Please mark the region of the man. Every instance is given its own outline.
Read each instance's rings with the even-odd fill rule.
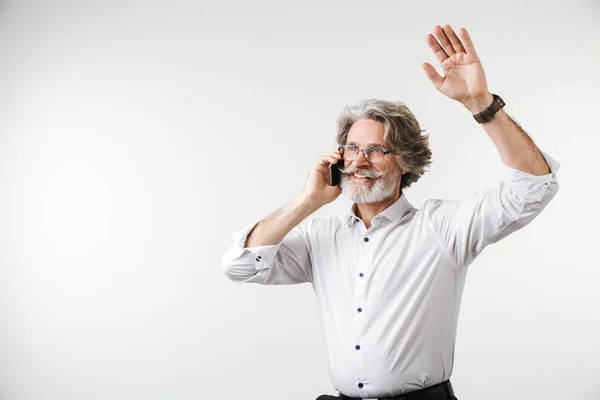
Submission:
[[[402,189],[419,179],[430,162],[431,153],[417,121],[404,104],[373,100],[364,101],[353,107],[346,107],[338,120],[338,141],[342,147],[324,155],[312,169],[302,194],[278,211],[234,234],[234,241],[223,258],[223,270],[233,281],[266,284],[292,284],[309,282],[313,285],[325,333],[332,382],[342,398],[455,399],[449,380],[452,371],[457,320],[467,268],[486,245],[496,242],[524,226],[537,216],[558,191],[557,171],[559,164],[537,148],[531,139],[502,109],[503,101],[488,91],[484,72],[469,35],[464,28],[459,30],[462,42],[451,27],[436,26],[426,40],[446,74],[442,78],[428,62],[423,64],[424,71],[438,91],[463,104],[483,127],[498,149],[507,173],[506,179],[489,190],[459,201],[427,200],[418,211],[408,201]],[[306,219],[314,211],[336,199],[343,192],[355,202],[349,214],[343,217]],[[328,186],[329,164],[344,162],[340,186]]]

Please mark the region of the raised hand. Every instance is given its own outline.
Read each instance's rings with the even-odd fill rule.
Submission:
[[[426,40],[441,66],[444,73],[443,78],[431,64],[425,62],[421,66],[436,89],[448,97],[460,102],[474,113],[480,112],[491,104],[493,100],[492,94],[488,91],[486,77],[480,60],[476,52],[469,34],[465,28],[460,28],[459,33],[462,39],[460,39],[449,25],[442,27],[438,25],[434,27],[433,31],[435,35],[429,34]]]
[[[333,201],[342,193],[341,185],[329,186],[329,164],[344,163],[341,151],[336,149],[323,155],[319,161],[314,166],[308,176],[303,195],[309,199],[320,207]]]

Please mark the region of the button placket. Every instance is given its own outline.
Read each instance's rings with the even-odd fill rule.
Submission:
[[[365,299],[368,280],[366,279],[366,275],[369,271],[369,267],[366,262],[370,259],[367,243],[370,239],[363,237],[366,233],[364,230],[358,238],[359,242],[357,247],[358,267],[358,275],[356,278],[358,281],[355,286],[354,298],[355,302],[354,335],[355,339],[354,348],[357,365],[357,383],[361,389],[363,387],[363,383],[366,377],[365,372],[363,354],[360,343],[362,342],[366,331],[365,326],[366,321],[362,314],[362,305],[366,303]]]

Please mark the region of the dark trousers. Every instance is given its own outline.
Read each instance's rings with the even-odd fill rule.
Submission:
[[[448,380],[439,384],[434,385],[430,387],[392,397],[381,398],[378,400],[458,400],[454,393],[451,383]],[[315,400],[360,400],[360,398],[353,398],[340,394],[339,397],[328,395],[321,395]]]

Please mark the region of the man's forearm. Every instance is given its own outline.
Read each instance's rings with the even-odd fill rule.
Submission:
[[[305,195],[300,195],[280,209],[260,221],[248,235],[244,247],[251,247],[273,245],[278,243],[297,225],[303,220],[315,211],[321,207]]]
[[[494,115],[491,120],[482,125],[496,146],[504,163],[512,168],[535,175],[544,175],[550,173],[549,167],[539,149],[525,131],[502,109]],[[482,111],[492,103],[494,97],[490,94],[485,99],[474,101],[470,104],[464,104],[472,114],[476,114]]]

